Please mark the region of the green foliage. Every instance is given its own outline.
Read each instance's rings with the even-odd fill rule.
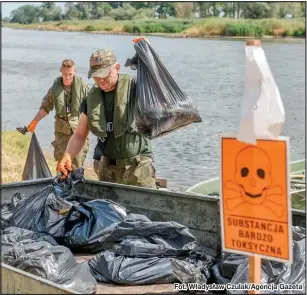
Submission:
[[[158,14],[159,18],[166,18],[170,16],[175,16],[176,14],[176,9],[175,11],[176,3],[172,2],[159,2],[158,6],[157,4],[156,13]]]
[[[40,21],[39,20],[40,12],[40,8],[34,5],[25,5],[18,8],[11,13],[11,21],[12,23],[29,24]]]
[[[104,16],[102,17],[98,20],[103,21],[114,22],[115,20],[115,19],[109,16]]]
[[[104,31],[112,31],[113,29],[114,28],[110,26],[106,26],[105,28],[104,26]]]
[[[305,16],[305,3],[301,2],[281,2],[283,3],[279,3],[279,7],[277,15],[279,16],[277,17],[283,18],[287,16],[287,14],[293,15],[291,16],[295,18]]]
[[[92,25],[88,25],[86,26],[85,26],[83,30],[86,31],[112,31],[113,29],[113,27],[109,26],[100,27],[96,27]]]
[[[155,3],[154,1],[149,1],[151,2],[130,2],[129,4],[137,10],[144,9],[151,9],[155,7],[157,5],[159,5],[159,3]]]
[[[79,18],[81,15],[80,11],[77,8],[72,2],[66,2],[65,7],[66,11],[65,18],[66,19],[70,20],[79,19]]]
[[[193,3],[189,2],[180,2],[182,3],[178,3],[175,7],[176,15],[176,17],[183,18],[191,18],[193,14],[194,7]]]
[[[306,28],[299,28],[294,30],[290,28],[290,29],[285,30],[283,34],[284,37],[305,37],[306,34],[305,29]]]
[[[290,29],[288,29],[284,31],[283,35],[284,37],[288,37],[293,36],[293,31]]]
[[[136,9],[134,7],[127,3],[123,3],[123,6],[115,9],[110,12],[110,16],[114,18],[116,20],[131,20],[136,13]]]
[[[44,2],[41,4],[41,8],[49,9],[53,9],[57,6],[56,5],[55,3],[51,1],[46,1],[48,2]]]
[[[100,19],[109,15],[113,8],[112,7],[110,4],[103,2],[88,2],[86,3],[90,6],[89,10],[91,19]]]
[[[247,2],[249,3],[244,3],[242,14],[243,17],[247,19],[255,19],[268,18],[272,16],[271,14],[272,10],[272,6],[265,2]]]
[[[135,15],[132,18],[132,20],[141,20],[152,19],[152,18],[154,14],[154,10],[152,8],[144,9],[146,8],[141,8],[137,10]]]
[[[77,2],[76,5],[76,7],[79,12],[79,19],[86,20],[84,19],[89,19],[90,15],[90,10],[89,3],[83,2]]]
[[[45,7],[41,8],[41,17],[43,21],[57,21],[61,20],[61,16],[62,10],[60,7],[55,7],[55,5],[53,6],[49,7],[51,8]],[[55,4],[54,2],[53,4]]]
[[[143,21],[145,22],[140,22],[128,24],[124,25],[123,29],[125,32],[132,33],[179,33],[183,31],[193,24],[193,22],[189,21]]]
[[[13,11],[9,21],[24,24],[36,23],[42,21],[77,20],[98,20],[109,17],[113,20],[126,21],[137,21],[150,19],[153,20],[157,18],[170,20],[171,18],[182,19],[191,19],[196,18],[196,14],[201,18],[209,19],[212,18],[258,19],[271,18],[288,18],[290,15],[293,18],[305,17],[306,13],[306,2],[243,2],[239,1],[229,2],[168,2],[149,2],[66,2],[65,7],[65,12],[63,12],[56,2],[42,2],[41,6],[31,5],[24,5]],[[173,27],[163,29],[177,32],[181,28]]]
[[[84,27],[84,31],[95,31],[95,27],[91,25],[86,25],[88,26]]]
[[[141,32],[140,28],[136,25],[130,24],[125,24],[123,27],[123,31],[129,33],[141,33]]]
[[[247,24],[241,23],[243,24],[227,24],[225,27],[224,32],[225,36],[246,36],[250,37],[255,36],[260,37],[264,35],[264,28],[253,24]]]
[[[96,31],[122,31],[135,34],[166,33],[184,33],[193,36],[237,36],[246,37],[251,36],[260,37],[264,35],[305,37],[305,12],[306,4],[302,2],[240,2],[235,2],[66,2],[64,14],[56,2],[42,2],[41,6],[29,5],[24,5],[13,11],[9,21],[26,25],[35,23],[46,22],[42,24],[50,29],[59,28],[73,30]],[[3,23],[9,20],[3,18]],[[195,13],[201,17],[196,18]]]
[[[10,22],[10,18],[9,17],[5,17],[2,19],[3,23],[9,23]]]
[[[300,28],[295,30],[294,29],[293,36],[296,37],[305,37],[306,35],[305,28]]]

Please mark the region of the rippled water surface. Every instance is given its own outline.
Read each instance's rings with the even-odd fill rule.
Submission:
[[[151,43],[179,86],[197,103],[203,122],[191,125],[166,136],[152,141],[157,176],[168,179],[169,188],[175,190],[185,190],[190,186],[202,181],[219,175],[219,133],[236,133],[239,125],[240,101],[243,95],[244,67],[244,41],[227,40],[173,39],[158,37],[150,37]],[[122,66],[122,72],[136,73],[124,67],[125,60],[135,54],[132,41],[134,36],[123,36],[101,35],[73,32],[51,32],[7,29],[2,28],[2,130],[13,130],[18,126],[23,126],[29,123],[36,113],[43,97],[59,72],[61,61],[67,57],[76,60],[78,74],[87,81],[88,62],[91,53],[98,48],[110,47],[115,51]],[[305,158],[305,42],[264,41],[262,45],[279,88],[286,112],[286,123],[282,133],[291,138],[291,160]],[[50,143],[53,139],[53,114],[49,116],[39,123],[36,133],[43,149],[52,151]],[[96,140],[92,135],[90,151],[86,161],[91,164],[93,151]],[[89,84],[94,84],[90,79]]]

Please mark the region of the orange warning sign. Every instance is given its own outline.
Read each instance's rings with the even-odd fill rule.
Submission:
[[[239,141],[233,137],[221,137],[221,222],[223,251],[245,254],[255,254],[266,259],[292,262],[291,200],[289,174],[289,138],[281,138],[277,140],[257,140],[257,145],[250,145]]]

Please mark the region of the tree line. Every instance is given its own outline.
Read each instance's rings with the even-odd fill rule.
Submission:
[[[64,10],[54,2],[44,2],[39,6],[26,4],[12,11],[10,17],[2,19],[5,22],[27,24],[50,21],[73,20],[96,20],[100,19],[111,20],[139,20],[154,19],[177,18],[183,18],[187,19],[196,18],[224,17],[233,18],[252,19],[275,18],[285,18],[289,17],[296,18],[306,16],[306,11],[305,2],[66,2]]]

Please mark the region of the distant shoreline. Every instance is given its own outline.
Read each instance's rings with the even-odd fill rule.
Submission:
[[[227,23],[233,25],[233,29],[243,34],[244,30],[254,22],[252,20],[250,23],[245,20],[242,24],[238,24],[234,21],[219,19],[221,20],[209,20],[207,25],[207,22],[193,25],[181,32],[146,32],[143,26],[150,26],[145,23],[122,22],[120,21],[109,22],[96,20],[90,21],[70,21],[50,22],[30,24],[25,25],[13,23],[2,23],[2,27],[7,28],[22,30],[51,31],[60,32],[78,32],[94,34],[111,35],[123,35],[146,36],[155,36],[169,38],[176,38],[205,39],[212,40],[216,39],[231,40],[246,40],[250,39],[273,40],[300,41],[305,40],[305,35],[293,36],[287,33],[294,29],[291,22],[276,20],[272,20],[272,23],[266,27],[256,20],[255,24],[259,30],[260,27],[265,32],[272,32],[261,36],[225,35]],[[281,27],[277,29],[272,29],[273,25],[278,26],[273,21],[279,22]],[[159,21],[153,21],[154,24],[160,25],[163,23]],[[136,29],[142,31],[140,32],[131,31]],[[136,28],[130,28],[134,26]]]
[[[302,41],[306,39],[302,37],[294,37],[272,36],[267,36],[267,35],[260,37],[250,36],[252,37],[246,36],[228,36],[222,35],[200,36],[190,34],[178,33],[142,33],[144,34],[132,33],[115,31],[109,32],[111,31],[87,31],[75,29],[63,30],[58,29],[40,28],[14,28],[7,26],[9,28],[17,30],[27,30],[44,31],[67,32],[76,32],[92,34],[113,35],[119,35],[148,36],[152,36],[169,38],[180,39],[178,38],[202,39],[215,40],[213,39],[245,40],[252,39],[277,40],[296,41],[300,40]]]

